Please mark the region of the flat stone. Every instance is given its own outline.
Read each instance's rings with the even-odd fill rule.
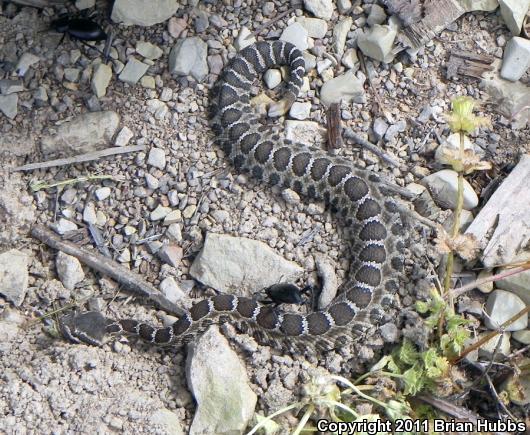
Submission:
[[[136,84],[147,71],[150,66],[142,62],[131,56],[127,62],[124,68],[121,72],[118,77],[122,81],[132,85]]]
[[[525,15],[526,15],[530,7],[530,0],[498,0],[500,7],[501,16],[508,27],[514,36],[516,36],[520,34]]]
[[[168,31],[173,38],[177,38],[181,36],[181,35],[187,27],[187,21],[183,18],[181,18],[171,17],[168,22]]]
[[[155,60],[161,57],[163,53],[162,49],[157,46],[153,44],[148,42],[141,41],[137,43],[135,48],[137,53],[148,59]]]
[[[97,220],[96,212],[94,204],[90,202],[85,205],[85,207],[83,211],[83,221],[89,224],[96,224]]]
[[[389,127],[387,122],[382,118],[377,118],[374,120],[373,127],[372,127],[376,140],[381,140],[384,136],[388,128]]]
[[[52,226],[54,229],[58,234],[63,235],[71,231],[74,231],[78,229],[77,225],[69,220],[67,219],[61,218],[53,225]]]
[[[21,305],[26,295],[29,280],[28,269],[28,265],[29,259],[28,255],[23,252],[16,249],[13,249],[0,254],[0,293],[4,296],[17,307]]]
[[[183,250],[180,246],[173,244],[165,244],[158,250],[157,255],[161,261],[173,267],[178,268],[181,262],[183,255]]]
[[[384,26],[375,24],[372,28],[359,35],[357,39],[357,44],[360,50],[367,56],[382,62],[389,63],[394,57],[392,50],[395,38],[397,34],[397,30],[387,25]]]
[[[150,214],[150,220],[153,221],[157,221],[165,218],[172,210],[170,207],[166,207],[161,205],[158,205]]]
[[[518,296],[528,305],[530,305],[530,270],[529,270],[512,275],[495,282],[496,287],[502,289],[512,292]],[[509,261],[514,262],[521,262],[530,260],[530,252],[526,251],[523,251]],[[497,271],[500,273],[509,271],[511,269],[505,268],[501,268]]]
[[[528,181],[530,177],[530,155],[524,154],[516,166],[497,189],[477,215],[466,231],[466,234],[473,234],[480,245],[481,251],[481,260],[485,267],[494,267],[500,264],[507,264],[514,260],[523,246],[528,246],[530,239],[530,225],[528,221],[530,214],[530,193],[528,187]]]
[[[436,202],[441,206],[445,208],[455,209],[456,205],[458,185],[458,174],[454,171],[449,169],[445,169],[432,174],[421,180],[421,184],[425,185],[428,188]],[[470,210],[478,205],[478,197],[469,183],[465,179],[463,184],[464,190],[463,194],[464,200],[463,209]]]
[[[111,143],[120,121],[120,117],[116,112],[110,111],[102,111],[100,112],[89,112],[79,115],[75,118],[60,125],[47,128],[48,135],[44,137],[41,142],[41,148],[43,153],[47,158],[59,156],[63,157],[77,155],[107,148]]]
[[[10,94],[24,91],[24,86],[22,80],[17,80],[1,79],[0,82],[0,92],[2,95],[6,95]]]
[[[104,187],[102,187],[95,190],[95,195],[98,200],[102,201],[106,199],[110,196],[111,192],[111,188],[106,186]]]
[[[315,257],[315,264],[317,271],[322,283],[322,289],[318,301],[318,306],[320,309],[324,309],[329,306],[336,296],[339,285],[339,281],[335,272],[336,268],[326,255],[317,254]]]
[[[147,162],[147,164],[155,167],[162,170],[165,168],[166,164],[166,159],[164,150],[160,148],[152,147],[149,152]]]
[[[127,25],[150,26],[164,22],[174,15],[178,8],[178,0],[116,0],[113,5],[111,19],[116,23],[121,23]]]
[[[179,416],[170,410],[165,408],[161,408],[163,409],[159,409],[152,414],[150,418],[150,422],[154,425],[159,425],[163,427],[167,435],[184,435]],[[153,428],[154,431],[157,430]]]
[[[194,261],[190,269],[191,276],[203,283],[222,292],[233,293],[235,289],[249,296],[258,289],[263,289],[279,282],[294,282],[303,274],[303,269],[295,263],[284,259],[280,256],[267,245],[261,242],[241,237],[234,237],[212,233],[207,233],[204,245],[201,251]]]
[[[189,431],[189,435],[201,435],[206,434],[229,435],[242,433],[249,423],[254,414],[257,397],[250,387],[246,370],[224,336],[220,334],[217,327],[213,326],[197,339],[188,353],[186,364],[186,374],[189,387],[197,403],[196,411]]]
[[[526,345],[530,344],[530,330],[528,329],[524,329],[526,330],[522,330],[513,332],[512,337],[519,342]]]
[[[16,93],[8,95],[0,95],[0,111],[7,117],[11,119],[15,118],[18,112],[18,95]]]
[[[322,145],[325,141],[326,133],[326,129],[318,123],[313,121],[285,120],[285,137],[290,140],[303,143],[309,145]]]
[[[321,87],[320,98],[323,104],[327,106],[331,105],[333,103],[348,102],[352,100],[355,101],[360,98],[364,98],[364,80],[358,79],[351,70],[344,74],[332,79],[328,81]]]
[[[26,52],[21,56],[16,65],[15,70],[18,76],[24,76],[31,66],[39,62],[40,58],[32,53]]]
[[[327,21],[331,19],[334,9],[332,0],[303,0],[304,8],[308,11],[312,13],[315,17],[323,19]]]
[[[479,349],[478,355],[483,358],[491,360],[491,359],[495,353],[496,348],[497,350],[495,360],[501,360],[510,354],[510,342],[511,332],[505,332],[492,338],[482,345]],[[477,341],[483,338],[486,334],[485,332],[477,337]],[[499,343],[502,337],[501,343]]]
[[[308,33],[304,26],[298,22],[294,22],[285,28],[280,36],[280,40],[288,42],[295,45],[298,49],[302,51],[308,49]]]
[[[95,67],[91,82],[91,88],[95,95],[99,98],[106,96],[106,91],[112,77],[112,71],[111,67],[105,64],[101,63]]]
[[[313,38],[320,39],[324,38],[326,34],[328,29],[328,25],[326,21],[318,18],[311,18],[302,16],[296,18],[296,21],[302,25],[306,30],[309,37]]]
[[[356,67],[359,61],[358,62],[358,57],[356,49],[352,48],[348,48],[344,53],[341,60],[342,64],[347,68],[352,69]]]
[[[69,290],[73,290],[78,283],[82,281],[85,277],[81,264],[78,259],[72,256],[66,254],[61,251],[59,251],[56,258],[56,267],[58,276],[61,282],[65,288]]]
[[[499,4],[498,0],[459,0],[459,4],[465,9],[465,12],[480,11],[484,11],[491,12],[498,8]]]
[[[493,330],[499,328],[502,324],[525,308],[526,306],[525,302],[519,297],[513,293],[503,290],[494,290],[489,296],[486,305],[485,310],[488,315],[489,316],[484,319],[486,327]],[[524,315],[504,328],[507,331],[516,331],[526,329],[528,325],[528,316]]]
[[[438,163],[447,165],[451,164],[452,155],[460,149],[460,133],[454,133],[449,136],[436,148],[435,155],[435,159]],[[483,155],[484,153],[479,147],[475,147],[468,137],[464,135],[464,150],[470,150],[474,152],[479,155]]]
[[[348,17],[341,20],[334,26],[333,31],[333,48],[335,52],[340,57],[344,53],[344,49],[346,41],[347,35],[352,25],[353,21],[352,17]]]
[[[507,80],[516,81],[520,79],[526,71],[530,65],[530,40],[519,37],[513,37],[506,45],[504,52],[502,67],[500,74],[501,77]]]
[[[173,74],[186,76],[191,74],[192,77],[199,82],[203,80],[208,73],[207,52],[207,44],[198,37],[180,39],[171,50],[168,61],[169,65],[169,72]]]
[[[235,47],[237,51],[239,51],[248,46],[251,45],[256,42],[256,38],[253,36],[250,37],[251,33],[252,33],[246,26],[242,26],[235,41],[234,42],[234,47]]]
[[[295,119],[302,120],[304,120],[309,117],[311,108],[311,103],[309,102],[296,102],[292,104],[292,105],[289,112],[289,116]]]
[[[383,8],[377,4],[373,4],[370,9],[370,12],[366,21],[368,25],[372,26],[375,24],[379,24],[379,25],[383,24],[387,17],[385,12]]]
[[[170,212],[170,213],[165,216],[163,224],[166,225],[170,225],[178,222],[182,222],[182,219],[183,221],[181,210],[177,209]]]
[[[124,126],[119,132],[114,142],[115,146],[126,146],[134,135],[132,131],[126,126]]]

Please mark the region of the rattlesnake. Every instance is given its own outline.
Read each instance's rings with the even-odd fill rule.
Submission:
[[[263,125],[250,104],[250,90],[256,78],[271,67],[285,65],[290,66],[290,77],[287,83],[284,98],[269,109],[275,116],[284,113],[296,99],[303,81],[305,67],[302,53],[292,44],[281,41],[259,42],[243,49],[226,66],[212,91],[211,115],[213,130],[218,141],[237,170],[246,172],[268,184],[289,188],[313,200],[322,200],[339,214],[352,233],[352,259],[348,279],[341,287],[338,297],[326,309],[308,314],[289,313],[270,306],[261,306],[254,299],[222,294],[200,301],[170,327],[157,328],[135,320],[117,320],[107,319],[97,312],[66,315],[61,322],[62,333],[69,339],[99,345],[106,335],[122,333],[135,334],[146,340],[160,344],[175,344],[187,342],[212,323],[230,320],[249,326],[265,341],[271,343],[291,343],[306,351],[329,350],[365,332],[380,320],[398,287],[398,278],[402,268],[403,228],[395,202],[387,196],[379,176],[367,171],[354,168],[348,160],[330,155],[319,149],[296,143],[282,137],[279,127]]]

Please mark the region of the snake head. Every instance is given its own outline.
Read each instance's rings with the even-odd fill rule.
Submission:
[[[79,314],[73,313],[66,315],[59,320],[60,331],[65,338],[75,343],[84,343],[96,346],[100,346],[104,344],[104,338],[106,334],[107,319],[100,313],[96,311],[90,311]]]

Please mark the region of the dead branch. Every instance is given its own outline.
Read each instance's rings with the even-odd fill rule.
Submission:
[[[395,167],[399,167],[399,164],[395,158],[384,152],[380,148],[363,138],[359,135],[354,132],[350,129],[344,129],[344,135],[346,138],[351,140],[378,156],[382,160],[391,165]]]
[[[327,124],[328,144],[329,148],[335,149],[339,149],[343,146],[342,133],[342,124],[341,120],[340,107],[339,103],[334,103],[330,105],[327,114]]]
[[[73,243],[63,240],[52,231],[41,225],[34,225],[31,230],[31,235],[54,249],[59,250],[67,254],[75,257],[84,264],[104,275],[108,276],[116,281],[126,289],[139,295],[149,298],[165,310],[180,317],[184,315],[185,311],[177,306],[166,298],[157,288],[146,282],[137,274],[116,262],[98,253],[89,251],[79,247]]]

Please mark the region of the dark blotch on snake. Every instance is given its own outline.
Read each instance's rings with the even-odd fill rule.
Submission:
[[[310,334],[315,335],[319,335],[323,334],[329,330],[330,326],[329,322],[327,318],[323,313],[319,312],[310,313],[306,318],[308,326],[308,330]]]
[[[332,317],[334,321],[337,326],[343,326],[347,324],[352,320],[355,315],[355,311],[345,302],[340,302],[330,306],[328,310],[329,313]]]
[[[190,314],[192,318],[193,321],[199,320],[209,314],[210,310],[209,305],[209,300],[205,299],[192,306],[190,310]]]

